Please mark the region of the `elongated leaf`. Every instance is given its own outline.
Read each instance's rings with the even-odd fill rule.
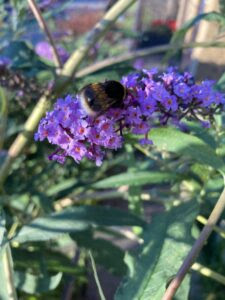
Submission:
[[[44,241],[56,238],[62,234],[80,231],[87,229],[90,225],[103,226],[123,226],[127,225],[134,226],[143,226],[146,224],[143,220],[128,212],[120,210],[114,208],[98,206],[82,206],[78,207],[71,207],[60,212],[52,214],[48,216],[42,218],[38,218],[29,224],[22,227],[22,228],[14,240],[21,243],[31,241]]]
[[[56,288],[60,282],[62,277],[62,273],[58,273],[55,275],[51,276],[45,275],[39,276],[28,273],[17,271],[14,275],[14,282],[16,287],[21,290],[27,293],[31,294],[47,292]]]
[[[221,91],[224,91],[225,89],[225,73],[223,73],[222,76],[221,76],[216,84],[216,88]]]
[[[183,39],[186,33],[189,29],[195,25],[196,25],[202,20],[208,21],[211,22],[217,22],[223,26],[225,25],[225,18],[221,13],[215,12],[208,12],[210,13],[205,13],[197,15],[196,17],[192,19],[187,21],[181,28],[180,30],[179,30],[173,35],[172,42],[177,42],[178,40],[183,41]]]
[[[64,180],[58,184],[55,185],[48,190],[46,194],[48,195],[46,196],[54,196],[65,191],[65,190],[69,190],[73,187],[74,187],[77,182],[77,179],[72,178],[70,179]]]
[[[52,251],[46,247],[31,251],[21,248],[13,248],[12,251],[15,269],[22,271],[26,271],[27,269],[32,267],[32,270],[34,274],[41,272],[41,266],[40,261],[43,261],[47,271],[52,272],[61,272],[75,275],[79,274],[79,276],[84,276],[85,271],[80,266],[71,264],[71,260],[67,257],[61,253]]]
[[[153,172],[143,172],[123,173],[118,175],[112,176],[106,179],[104,179],[98,182],[93,185],[95,188],[109,188],[118,187],[122,185],[137,186],[139,186],[147,184],[153,184],[169,182],[174,179],[175,179],[175,174],[168,173],[164,172],[157,172],[151,171]]]
[[[122,284],[117,291],[115,299],[118,300],[147,300],[151,299],[158,300],[162,299],[163,293],[165,292],[166,286],[171,277],[175,275],[183,259],[187,254],[190,249],[192,240],[191,235],[191,228],[198,211],[198,206],[196,202],[192,201],[192,202],[185,203],[171,209],[169,211],[154,217],[152,223],[148,226],[144,232],[144,243],[139,252],[133,256],[127,256],[126,260],[128,264],[130,271],[128,278],[123,281]],[[188,283],[187,281],[181,289],[181,296],[178,295],[177,299],[183,300],[187,299],[188,291]]]
[[[159,129],[154,129],[150,131],[149,137],[153,140],[153,144],[159,149],[173,152],[183,155],[188,155],[193,159],[199,162],[210,166],[218,170],[222,168],[224,164],[220,157],[218,157],[212,148],[200,139],[195,136],[190,135],[174,129],[172,128],[157,128]]]
[[[8,287],[7,283],[7,279],[5,269],[5,263],[6,247],[2,247],[0,253],[0,281],[1,285],[0,290],[0,299],[3,300],[10,300],[9,294],[7,288]]]
[[[3,212],[4,211],[0,212],[0,250],[3,242],[5,231],[5,224],[6,226],[5,217]]]
[[[184,40],[185,36],[189,29],[196,25],[202,20],[208,21],[211,22],[217,22],[221,25],[224,26],[225,24],[225,17],[221,13],[215,12],[208,12],[210,13],[205,13],[197,15],[196,17],[192,19],[187,21],[179,30],[174,33],[172,38],[171,41],[171,45],[172,43],[175,47],[176,49],[176,45],[181,44],[185,41]],[[164,61],[167,61],[175,54],[173,53],[177,51],[175,48],[174,50],[170,50],[165,56]]]
[[[215,150],[217,146],[216,139],[215,141],[215,136],[213,136],[210,132],[208,128],[203,128],[199,123],[192,121],[193,122],[187,121],[185,123],[194,135],[205,142],[207,144],[213,149]]]

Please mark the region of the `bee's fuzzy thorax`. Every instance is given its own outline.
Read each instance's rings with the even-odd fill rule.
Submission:
[[[89,115],[94,116],[105,113],[109,108],[121,108],[123,105],[123,101],[126,95],[126,90],[124,86],[120,82],[112,80],[110,80],[103,83],[93,83],[86,86],[82,89],[79,93],[81,104],[83,108]]]

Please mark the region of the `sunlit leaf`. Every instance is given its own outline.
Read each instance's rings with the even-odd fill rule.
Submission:
[[[143,220],[128,212],[113,208],[109,207],[95,206],[82,206],[78,207],[71,207],[60,212],[52,214],[48,216],[36,219],[29,224],[22,227],[22,228],[14,240],[19,242],[38,241],[44,241],[56,238],[63,234],[68,233],[80,231],[88,229],[91,225],[100,226],[123,226],[127,225],[134,226],[143,226],[146,224]]]
[[[198,204],[193,201],[187,203],[181,204],[177,207],[175,207],[164,213],[154,216],[151,224],[146,229],[143,236],[144,242],[139,251],[133,256],[129,255],[125,258],[129,268],[129,275],[122,283],[117,291],[115,299],[118,300],[149,300],[147,299],[161,300],[164,292],[165,292],[167,282],[175,275],[183,260],[190,249],[192,241],[191,234],[191,228],[198,212]],[[176,299],[184,300],[187,299],[189,286],[188,281],[186,281],[180,290],[180,294],[178,294]]]
[[[84,275],[85,271],[80,266],[76,265],[75,266],[71,264],[71,260],[63,254],[59,252],[54,251],[54,252],[49,249],[45,247],[40,247],[40,248],[30,251],[26,249],[22,248],[13,248],[12,251],[14,262],[15,269],[22,271],[26,270],[32,267],[32,272],[41,272],[40,265],[40,261],[44,261],[47,270],[51,272],[61,272],[80,276]]]
[[[189,134],[184,133],[178,130],[171,128],[160,128],[156,129],[151,129],[149,137],[153,140],[153,144],[160,150],[170,151],[176,153],[180,155],[186,155],[195,160],[199,162],[210,166],[218,170],[222,168],[224,164],[220,157],[218,157],[213,149],[203,141],[197,137]]]
[[[173,44],[175,48],[174,50],[168,51],[168,53],[166,55],[165,60],[168,61],[170,57],[175,53],[173,52],[178,50],[176,50],[176,46],[182,44],[184,41],[185,36],[189,29],[196,25],[202,20],[208,21],[211,22],[216,22],[223,26],[225,25],[225,17],[221,13],[215,12],[210,12],[208,13],[198,14],[197,16],[189,20],[185,23],[184,23],[182,27],[174,33],[172,38],[171,40],[171,44]]]
[[[62,273],[58,273],[55,275],[51,276],[44,274],[39,275],[41,276],[31,274],[27,272],[24,272],[16,271],[14,275],[14,281],[15,285],[18,289],[23,291],[29,294],[40,293],[46,292],[52,290],[56,288],[60,282],[62,277]]]
[[[205,13],[197,15],[197,16],[192,19],[187,21],[179,30],[175,32],[172,39],[172,43],[175,42],[182,40],[183,40],[184,37],[186,33],[189,29],[195,25],[196,25],[202,20],[208,21],[211,22],[217,22],[221,25],[224,26],[225,24],[225,18],[221,13],[215,12],[208,12],[210,13]]]
[[[7,280],[5,276],[5,272],[2,270],[4,270],[3,265],[4,267],[4,262],[3,262],[5,250],[2,250],[1,248],[0,255],[0,271],[1,269],[0,276],[1,287],[0,290],[0,299],[5,300],[9,300],[9,298],[7,290]]]
[[[75,178],[69,178],[71,179],[64,180],[60,182],[60,183],[53,186],[49,189],[48,188],[47,195],[50,196],[54,196],[60,193],[65,192],[69,190],[74,187],[74,186],[77,182],[78,180]]]
[[[223,73],[222,76],[221,76],[216,84],[216,88],[220,90],[220,91],[224,91],[225,89],[225,73]]]
[[[203,128],[200,123],[194,122],[185,122],[186,125],[187,123],[188,128],[191,132],[192,133],[190,134],[195,133],[193,134],[202,140],[212,148],[215,150],[217,146],[215,138],[212,134],[208,128]]]
[[[163,172],[152,171],[146,172],[148,171],[144,172],[138,172],[120,173],[119,175],[115,175],[102,180],[94,184],[93,186],[97,188],[109,188],[118,187],[124,185],[135,186],[139,186],[147,184],[157,184],[169,182],[175,179],[176,175],[171,173]]]
[[[11,254],[11,249],[9,245],[9,244],[2,247],[0,247],[0,281],[1,285],[0,290],[0,299],[3,300],[8,300],[15,299],[15,292],[13,287],[13,283],[10,282],[10,276],[12,276],[13,272],[13,262]]]
[[[6,232],[5,225],[6,225],[5,216],[3,212],[2,210],[0,213],[0,249],[4,238],[5,230]]]

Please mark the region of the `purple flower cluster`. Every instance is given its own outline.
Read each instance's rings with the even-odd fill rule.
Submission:
[[[53,56],[52,49],[51,45],[48,42],[42,41],[38,43],[37,44],[35,47],[35,52],[40,56],[51,61],[53,61]],[[69,55],[67,51],[62,47],[58,45],[56,48],[57,48],[57,51],[60,58],[63,63],[68,59]]]
[[[101,165],[104,155],[104,149],[117,149],[121,147],[124,141],[123,134],[130,132],[137,135],[141,135],[140,144],[149,144],[153,143],[148,139],[148,134],[152,126],[158,126],[165,125],[170,121],[174,124],[179,125],[182,118],[190,118],[199,120],[203,126],[208,126],[208,122],[219,109],[223,108],[225,101],[224,95],[218,92],[213,89],[213,82],[209,81],[204,81],[199,84],[195,84],[193,77],[188,73],[181,74],[177,73],[174,69],[170,68],[166,73],[159,74],[156,69],[148,70],[143,70],[139,73],[129,75],[123,78],[121,82],[127,89],[127,95],[122,108],[112,108],[97,117],[89,116],[80,104],[79,97],[68,96],[64,99],[58,99],[52,111],[48,112],[39,125],[38,131],[35,135],[35,140],[44,140],[46,137],[50,143],[59,146],[56,150],[49,158],[63,164],[67,156],[71,156],[78,163],[85,157],[91,160],[95,160],[97,166]]]

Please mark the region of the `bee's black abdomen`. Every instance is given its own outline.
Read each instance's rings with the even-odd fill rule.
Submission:
[[[124,87],[120,82],[112,80],[111,80],[104,82],[104,88],[106,93],[109,98],[117,99],[117,101],[122,103],[122,102],[125,97],[126,92]]]

